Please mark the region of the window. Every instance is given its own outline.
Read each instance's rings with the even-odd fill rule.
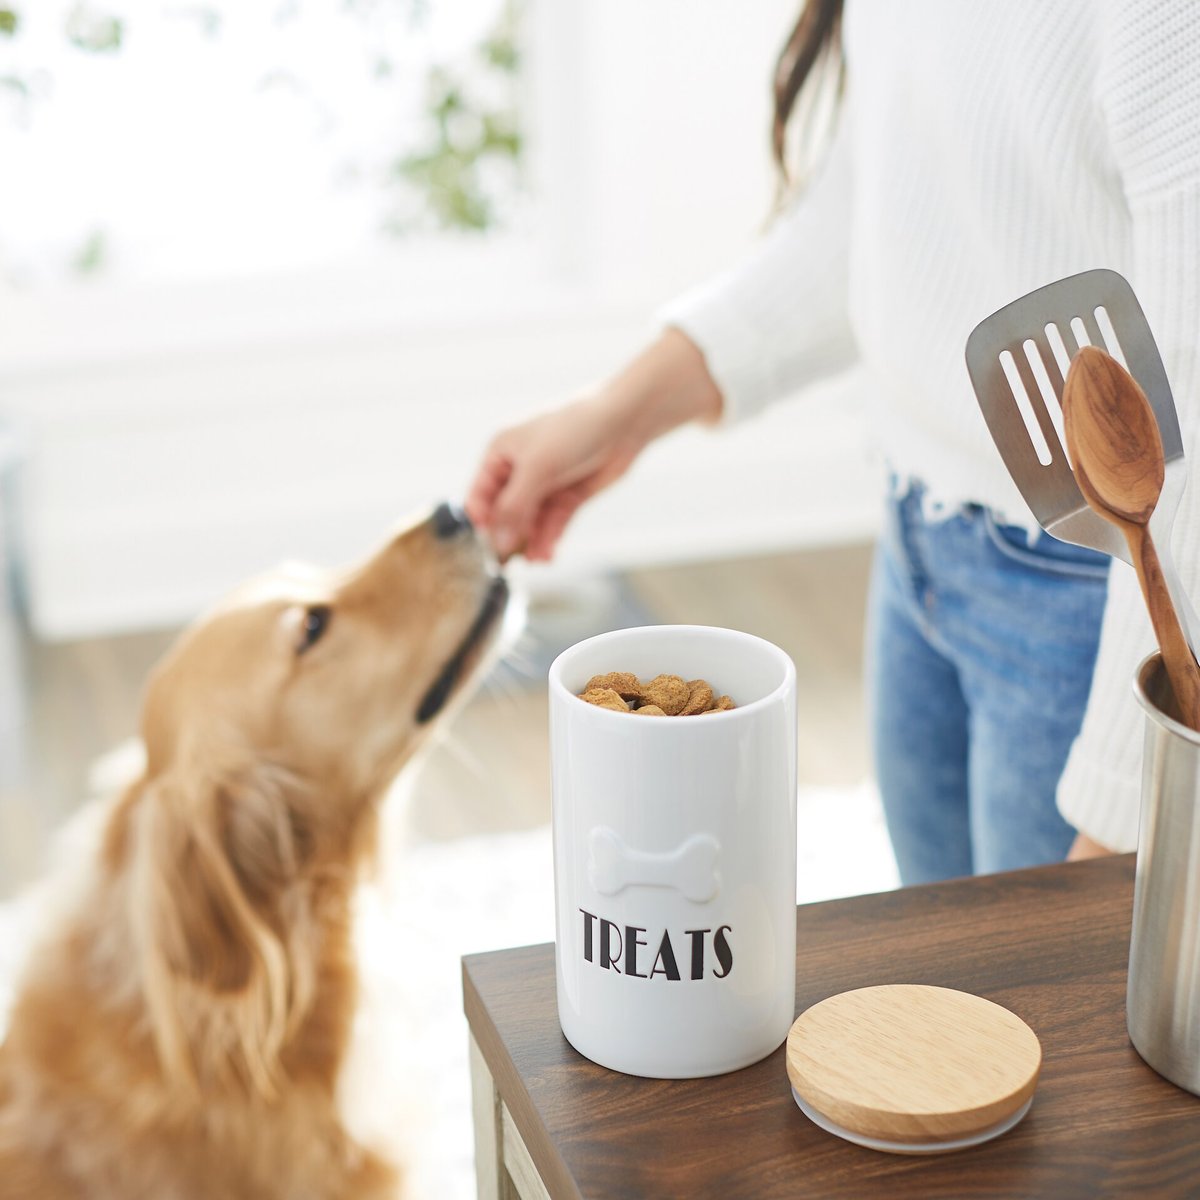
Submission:
[[[413,240],[512,231],[520,224],[523,159],[519,0],[179,0],[121,5],[119,0],[0,1],[0,148],[6,182],[0,214],[0,268],[10,284],[24,289],[77,283],[158,284],[289,273],[402,252]]]

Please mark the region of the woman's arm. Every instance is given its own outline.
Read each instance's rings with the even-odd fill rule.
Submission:
[[[1102,66],[1099,81],[1099,96],[1132,221],[1133,255],[1129,276],[1159,345],[1180,417],[1191,478],[1176,517],[1172,547],[1183,581],[1193,596],[1200,595],[1200,449],[1196,441],[1200,420],[1200,10],[1195,0],[1106,0],[1101,7]],[[1119,851],[1136,847],[1140,798],[1143,719],[1131,692],[1136,665],[1154,644],[1135,573],[1120,562],[1113,567],[1098,656],[1088,708],[1059,789],[1059,806],[1067,820],[1097,843]]]
[[[492,440],[470,486],[466,508],[474,524],[488,531],[501,558],[520,551],[532,559],[549,559],[573,514],[592,496],[621,477],[649,442],[687,422],[734,421],[808,382],[846,367],[855,356],[846,307],[850,177],[849,114],[845,114],[825,165],[799,202],[743,260],[730,271],[668,306],[659,316],[665,328],[657,339],[604,385],[574,401],[502,431]]]
[[[853,163],[853,113],[849,100],[844,104],[827,156],[791,209],[780,215],[754,249],[729,270],[667,305],[659,314],[661,322],[681,329],[699,348],[724,399],[723,421],[738,421],[806,385],[850,367],[857,355],[848,312],[848,292]]]

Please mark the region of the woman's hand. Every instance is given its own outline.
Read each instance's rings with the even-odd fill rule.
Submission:
[[[518,552],[533,560],[548,560],[566,525],[583,502],[621,476],[643,448],[621,421],[618,408],[601,393],[546,413],[500,433],[492,440],[478,469],[466,501],[467,513],[476,527],[490,531],[495,552],[503,560]]]
[[[721,412],[721,397],[697,347],[682,333],[671,328],[612,381],[592,395],[500,432],[490,443],[465,499],[468,516],[478,528],[489,531],[497,554],[503,560],[518,552],[533,560],[548,560],[570,519],[584,502],[622,476],[645,446],[656,437],[690,420],[715,421]]]
[[[1085,834],[1079,832],[1068,853],[1067,862],[1110,855],[1114,852],[1102,846],[1091,839]]]

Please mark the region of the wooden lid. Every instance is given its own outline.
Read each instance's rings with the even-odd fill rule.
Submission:
[[[1000,1128],[1032,1099],[1041,1063],[1041,1047],[1035,1034],[1019,1017],[997,1004],[964,992],[924,985],[885,985],[841,993],[812,1006],[795,1021],[787,1038],[786,1069],[798,1098],[834,1125],[859,1137],[916,1146],[981,1138]]]

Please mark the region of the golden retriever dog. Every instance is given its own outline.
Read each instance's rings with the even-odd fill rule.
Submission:
[[[111,804],[92,860],[74,882],[72,898],[30,957],[0,1052],[0,1196],[5,1200],[391,1200],[401,1193],[398,1171],[353,1139],[338,1116],[335,1089],[356,1007],[356,968],[350,942],[353,889],[373,846],[379,798],[452,699],[462,695],[500,627],[508,591],[466,519],[446,505],[405,530],[364,564],[339,575],[283,575],[248,586],[186,632],[150,677],[143,705],[144,774]]]

